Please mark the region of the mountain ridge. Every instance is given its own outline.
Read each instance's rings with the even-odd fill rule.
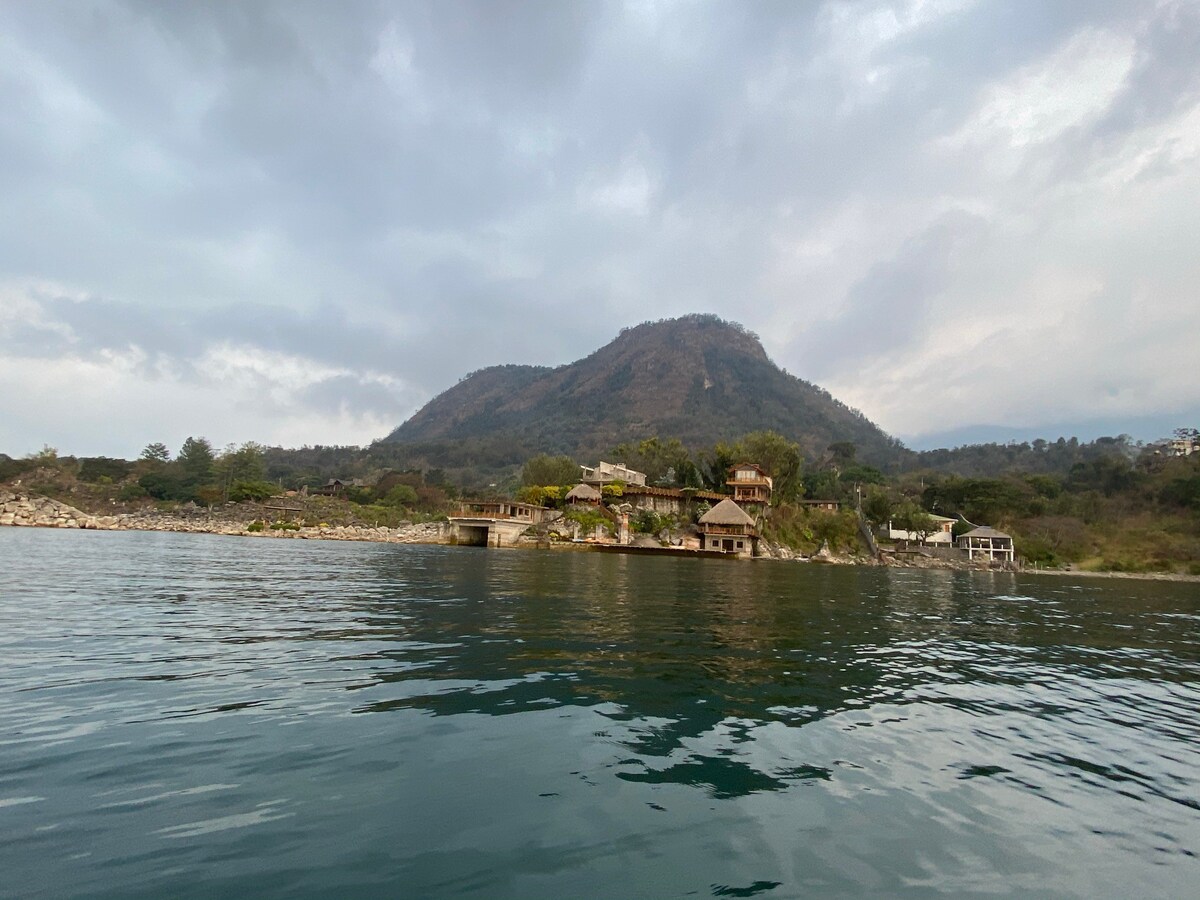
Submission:
[[[819,456],[833,441],[855,442],[863,460],[885,465],[905,452],[902,446],[859,412],[841,403],[821,388],[789,374],[772,362],[757,336],[740,325],[709,315],[697,314],[624,328],[615,338],[580,360],[555,367],[510,364],[477,369],[431,400],[383,440],[388,443],[408,445],[424,457],[444,451],[460,457],[464,441],[497,463],[499,444],[523,453],[565,453],[579,459],[594,459],[621,443],[655,436],[680,439],[687,447],[698,449],[754,431],[773,430],[800,444],[808,456]]]

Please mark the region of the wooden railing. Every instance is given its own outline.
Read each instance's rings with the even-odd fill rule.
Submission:
[[[737,525],[739,526],[728,526],[705,524],[701,524],[700,528],[705,534],[714,535],[749,536],[750,534],[749,526]]]
[[[484,518],[493,519],[514,520],[533,524],[536,520],[533,514],[526,516],[515,515],[496,509],[490,509],[470,508],[464,504],[454,517],[469,518]]]

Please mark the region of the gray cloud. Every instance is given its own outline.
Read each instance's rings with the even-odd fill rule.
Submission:
[[[844,305],[836,318],[813,327],[804,336],[799,353],[816,376],[859,364],[860,359],[907,353],[920,336],[927,332],[936,299],[947,287],[958,256],[983,242],[988,224],[980,217],[957,210],[942,215],[924,231],[907,240],[893,258],[876,263],[847,291]]]
[[[1178,335],[1200,326],[1188,287],[1200,273],[1177,235],[1193,233],[1197,215],[1181,201],[1197,184],[1200,16],[1193,4],[949,3],[774,4],[350,3],[171,4],[97,0],[0,6],[0,192],[0,290],[16,313],[0,312],[0,364],[88,365],[122,391],[127,370],[182,391],[215,391],[213,360],[231,345],[307,362],[284,388],[264,374],[244,377],[271,400],[271,434],[231,435],[272,441],[335,411],[349,441],[390,425],[468,370],[499,362],[561,363],[588,353],[626,324],[703,309],[746,323],[789,370],[818,379],[894,431],[911,436],[996,421],[1001,413],[1019,426],[1120,417],[1111,383],[1137,383],[1149,360],[1177,350]],[[1061,396],[1005,378],[1001,338],[1036,347]],[[1200,394],[1149,388],[1163,415],[1200,409]],[[1080,337],[1071,355],[1027,326],[1037,316]],[[975,410],[952,399],[972,392],[986,378],[1000,409]],[[903,382],[935,373],[938,387],[922,405]],[[0,433],[17,450],[42,444],[24,425]],[[1167,329],[1145,305],[1172,314]]]

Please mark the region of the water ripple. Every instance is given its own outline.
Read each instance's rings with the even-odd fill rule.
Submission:
[[[1189,894],[1200,871],[1200,601],[1191,585],[704,561],[147,534],[0,530],[0,865],[15,896],[381,895],[578,896],[668,896],[1018,894],[1067,897]]]

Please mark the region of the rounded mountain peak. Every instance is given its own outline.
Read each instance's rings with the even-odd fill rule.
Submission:
[[[748,354],[763,360],[769,359],[757,334],[738,323],[724,320],[714,314],[690,314],[678,318],[647,321],[635,326],[622,329],[617,338],[605,348],[620,352],[635,350],[668,350],[676,352],[682,349],[694,351],[716,346]]]

